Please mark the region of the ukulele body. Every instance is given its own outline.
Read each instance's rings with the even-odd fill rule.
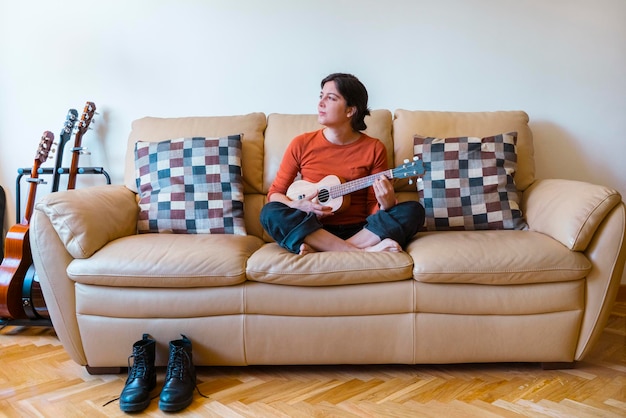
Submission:
[[[340,212],[348,207],[350,203],[349,195],[340,196],[332,198],[331,192],[331,188],[339,185],[343,183],[342,179],[335,175],[326,175],[321,181],[314,183],[304,180],[298,180],[292,183],[285,195],[292,200],[300,200],[317,192],[317,196],[312,201],[322,205],[331,207],[333,212]]]

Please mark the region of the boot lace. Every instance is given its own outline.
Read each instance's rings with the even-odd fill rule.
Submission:
[[[191,368],[192,361],[188,352],[182,347],[176,347],[171,350],[166,373],[166,381],[172,378],[177,378],[183,380],[187,370]],[[198,388],[195,375],[191,376],[195,389],[199,395],[205,398],[210,398],[201,392]]]
[[[129,374],[126,383],[127,383],[132,379],[146,376],[148,366],[146,362],[147,357],[146,352],[144,347],[137,347],[134,351],[128,358],[128,364]],[[133,359],[131,368],[131,358]]]

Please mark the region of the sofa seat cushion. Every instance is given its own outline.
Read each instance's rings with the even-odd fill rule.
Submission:
[[[414,311],[415,302],[414,291],[415,280],[410,278],[406,280],[383,283],[369,283],[341,286],[286,286],[249,281],[245,285],[245,310],[246,314],[302,317],[328,317],[370,315],[384,315],[410,313]]]
[[[89,258],[72,260],[67,269],[68,277],[78,283],[122,287],[207,287],[239,284],[246,280],[245,268],[249,256],[264,244],[262,240],[253,236],[200,234],[196,235],[164,234],[141,234],[121,238],[110,242]]]
[[[413,261],[409,255],[403,252],[397,253],[384,252],[378,253],[362,252],[325,252],[313,253],[302,256],[294,254],[280,247],[275,243],[268,243],[253,254],[248,261],[247,272],[248,279],[260,282],[286,285],[307,286],[326,286],[399,281],[412,277]]]
[[[531,231],[502,230],[498,231],[448,231],[419,233],[406,249],[414,260],[414,278],[420,282],[435,283],[466,283],[502,285],[570,281],[585,278],[591,269],[591,262],[581,253],[572,251],[556,240],[546,235]]]

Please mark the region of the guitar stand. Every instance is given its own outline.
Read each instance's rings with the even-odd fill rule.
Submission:
[[[8,326],[49,327],[53,326],[50,318],[38,312],[33,303],[32,284],[36,279],[36,273],[31,265],[25,279],[22,291],[22,302],[24,310],[28,317],[27,319],[0,318],[0,330]],[[32,168],[19,168],[16,180],[16,192],[17,196],[16,203],[16,222],[19,223],[21,219],[21,209],[20,205],[21,199],[21,180],[24,175],[31,175]],[[77,174],[93,174],[102,175],[105,177],[107,184],[111,184],[111,180],[109,174],[101,167],[80,167]],[[50,175],[54,173],[54,168],[39,168],[38,174],[46,175]],[[45,184],[45,180],[39,177],[35,178],[29,177],[26,181],[30,183]],[[69,174],[69,168],[58,168],[58,174]]]
[[[16,179],[16,194],[18,197],[16,200],[16,223],[21,222],[21,208],[20,204],[21,200],[21,180],[24,175],[31,175],[32,169],[30,168],[18,168],[18,175]],[[80,167],[78,170],[78,174],[92,174],[102,175],[105,177],[107,184],[111,184],[111,180],[109,175],[103,167]],[[38,174],[49,175],[54,174],[54,168],[47,167],[38,169]],[[27,182],[35,182],[39,184],[45,183],[44,179],[38,178],[28,178]],[[58,174],[69,174],[70,168],[58,168]]]
[[[16,319],[0,318],[0,330],[8,326],[13,326],[36,327],[41,327],[52,328],[53,326],[51,320],[46,318],[36,319]]]

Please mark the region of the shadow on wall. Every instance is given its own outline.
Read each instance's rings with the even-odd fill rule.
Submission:
[[[534,142],[536,178],[548,179],[553,178],[560,178],[591,182],[615,188],[619,185],[604,184],[603,179],[618,178],[619,173],[612,172],[609,166],[597,160],[599,154],[587,152],[591,142],[586,138],[577,137],[577,134],[551,122],[539,120],[530,122],[529,125],[533,133]]]
[[[582,138],[551,122],[541,120],[528,123],[533,131],[536,173],[535,177],[539,179],[561,178],[575,180],[584,181],[617,189],[620,185],[608,184],[607,179],[619,179],[621,174],[610,169],[609,165],[602,161],[600,155],[589,151],[593,145],[593,141],[587,138]],[[626,290],[626,268],[621,277],[621,284]],[[622,194],[622,199],[625,200],[624,191],[617,190]]]

